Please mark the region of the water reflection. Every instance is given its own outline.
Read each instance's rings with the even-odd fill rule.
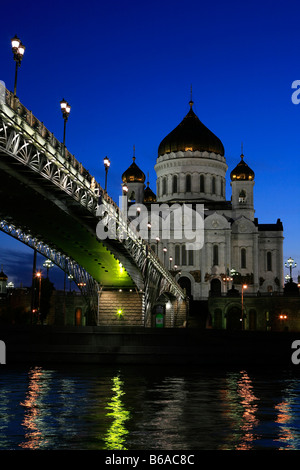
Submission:
[[[257,417],[259,399],[254,394],[252,381],[246,371],[242,371],[230,375],[226,381],[224,389],[221,390],[221,397],[224,405],[223,412],[227,419],[232,432],[228,436],[229,444],[222,447],[224,449],[247,450],[252,449],[256,438],[254,431],[255,427],[260,423]]]
[[[118,377],[113,377],[112,381],[113,383],[112,390],[114,394],[106,407],[107,410],[110,410],[105,415],[114,419],[104,439],[105,443],[105,448],[111,450],[127,450],[125,444],[128,431],[125,426],[125,422],[130,419],[130,412],[126,410],[122,401],[121,398],[124,394],[122,388],[124,385],[123,381]]]
[[[39,367],[35,367],[29,371],[29,380],[28,391],[25,400],[19,404],[25,408],[24,420],[22,424],[25,429],[25,437],[26,441],[21,443],[19,447],[30,449],[37,449],[48,443],[44,438],[42,430],[42,424],[43,410],[41,406],[43,394],[47,394],[47,382],[46,373]]]
[[[274,449],[300,449],[300,378],[278,371],[262,373],[245,370],[231,372],[217,371],[203,371],[157,368],[151,371],[124,367],[120,369],[76,366],[72,369],[39,367],[6,372],[3,368],[0,377],[0,449],[105,449],[109,450],[152,449],[171,450],[186,449],[195,450],[214,449],[229,450]]]

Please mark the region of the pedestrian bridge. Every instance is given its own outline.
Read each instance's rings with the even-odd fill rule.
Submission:
[[[3,98],[0,102],[0,230],[23,242],[51,260],[73,278],[91,304],[95,314],[95,323],[99,321],[99,302],[101,303],[101,292],[108,290],[134,289],[142,294],[141,322],[145,326],[151,326],[151,315],[155,304],[159,301],[185,304],[185,294],[145,241],[132,229],[119,208],[90,173],[44,125],[7,89],[3,88]],[[96,233],[96,227],[99,220],[97,210],[100,201],[104,206],[109,218],[117,223],[117,230],[122,230],[123,238],[99,240]]]

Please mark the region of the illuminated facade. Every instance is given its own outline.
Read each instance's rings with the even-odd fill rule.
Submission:
[[[185,241],[156,240],[152,237],[150,241],[153,249],[165,265],[176,277],[178,283],[185,287],[194,304],[207,301],[211,296],[225,296],[228,291],[237,292],[240,296],[243,285],[247,285],[247,295],[257,296],[283,293],[284,284],[283,269],[283,227],[279,218],[274,224],[263,224],[255,217],[254,196],[255,173],[246,162],[242,151],[238,165],[230,172],[231,198],[227,200],[225,191],[227,166],[223,144],[199,119],[193,111],[193,102],[189,101],[190,109],[180,124],[162,140],[159,146],[155,169],[157,177],[156,186],[156,198],[149,186],[145,187],[145,176],[138,167],[130,167],[123,175],[123,184],[127,184],[129,201],[149,205],[153,203],[204,205],[204,243],[202,249],[194,250],[186,250]]]

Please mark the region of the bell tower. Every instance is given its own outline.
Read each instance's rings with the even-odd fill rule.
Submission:
[[[247,164],[244,160],[244,156],[241,152],[241,160],[231,173],[232,201],[232,208],[235,215],[236,216],[242,215],[249,219],[253,221],[254,219],[254,200],[253,196],[254,180],[255,175],[253,171]]]

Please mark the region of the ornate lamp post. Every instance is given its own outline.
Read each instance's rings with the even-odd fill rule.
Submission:
[[[36,278],[38,279],[39,283],[38,300],[38,315],[42,314],[41,313],[40,311],[41,301],[41,286],[42,274],[39,270],[37,273],[36,271]]]
[[[17,75],[18,69],[21,65],[21,62],[23,58],[25,50],[25,46],[21,43],[20,39],[16,36],[11,40],[12,49],[14,57],[14,59],[16,63],[15,73],[14,92],[14,96],[16,96],[17,80]]]
[[[156,249],[157,253],[156,252],[157,255],[158,257],[158,252],[159,252],[158,248],[160,239],[159,237],[156,237],[156,241],[157,251]]]
[[[64,148],[65,146],[66,128],[66,124],[70,113],[71,107],[68,102],[63,99],[60,102],[61,109],[64,121],[64,126],[63,143]]]
[[[47,259],[43,264],[43,268],[44,266],[47,270],[47,280],[49,276],[49,269],[53,267],[55,265],[50,261],[52,260]]]
[[[248,286],[244,284],[243,286],[242,284],[242,308],[241,317],[242,325],[242,329],[244,329],[244,303],[243,299],[244,293],[244,289],[247,289],[248,287]]]
[[[71,293],[71,284],[73,279],[73,275],[69,274],[68,276],[69,282],[69,290]]]
[[[166,258],[167,248],[165,247],[163,248],[164,258],[164,266],[166,266]]]
[[[290,257],[285,263],[285,265],[288,269],[289,267],[290,272],[289,277],[289,282],[291,282],[293,281],[292,276],[292,271],[295,267],[296,269],[297,263],[294,261],[295,260]],[[286,277],[287,279],[287,276]]]
[[[110,161],[107,156],[104,159],[105,175],[105,192],[107,192],[107,178],[108,170],[110,165]]]

